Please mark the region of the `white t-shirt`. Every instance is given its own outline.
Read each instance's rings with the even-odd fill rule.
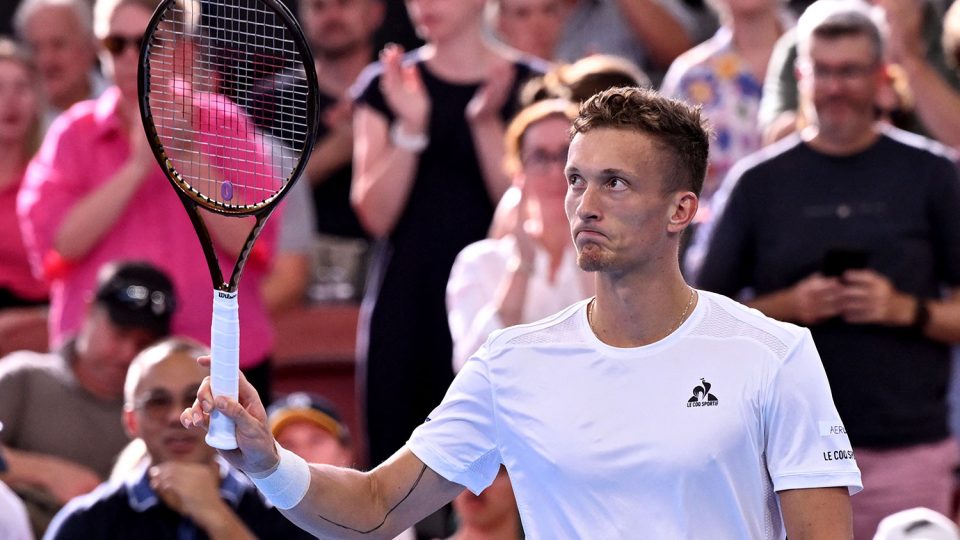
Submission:
[[[449,326],[454,347],[453,367],[458,372],[470,356],[477,351],[491,333],[504,327],[496,306],[497,291],[508,270],[509,261],[516,251],[516,241],[512,235],[499,239],[486,239],[470,244],[459,253],[452,267],[446,291]],[[549,275],[550,255],[543,249],[538,247],[533,265],[534,271],[529,275],[521,321],[532,322],[552,314],[590,295],[588,285],[593,283],[593,276],[584,272],[577,266],[573,244],[565,252],[552,282]]]
[[[809,331],[773,320],[719,295],[700,291],[698,304],[687,321],[668,337],[650,345],[628,349],[609,347],[596,338],[586,321],[584,300],[539,323],[512,327],[495,333],[457,376],[442,403],[412,435],[407,447],[439,475],[479,493],[493,481],[501,462],[508,468],[525,530],[529,538],[785,538],[776,490],[846,485],[853,494],[861,489],[860,474]]]

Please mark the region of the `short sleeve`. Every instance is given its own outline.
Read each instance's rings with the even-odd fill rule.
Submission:
[[[364,105],[369,107],[378,112],[387,118],[389,122],[393,121],[394,115],[380,89],[380,80],[382,72],[382,66],[378,61],[367,66],[358,77],[354,85],[350,88],[349,93],[357,105]]]
[[[441,404],[433,410],[425,422],[415,430],[407,444],[408,448],[431,469],[448,480],[462,485],[477,495],[493,482],[498,472],[501,461],[493,401],[493,390],[486,364],[482,359],[475,357],[470,359],[455,378]],[[484,354],[482,348],[478,355]]]
[[[860,474],[846,430],[833,402],[829,385],[822,363],[809,331],[805,330],[801,340],[790,352],[766,390],[763,406],[763,421],[767,467],[776,491],[791,489],[846,486],[852,495],[862,489]]]

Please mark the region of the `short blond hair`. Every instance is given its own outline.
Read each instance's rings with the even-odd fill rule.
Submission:
[[[699,106],[692,106],[682,101],[665,97],[653,90],[635,87],[620,87],[603,91],[595,95],[582,105],[578,116],[574,121],[572,130],[573,134],[589,132],[594,129],[605,128],[621,129],[646,134],[653,138],[661,149],[665,150],[669,170],[677,173],[663,179],[665,192],[684,190],[700,195],[706,173],[710,132]]]

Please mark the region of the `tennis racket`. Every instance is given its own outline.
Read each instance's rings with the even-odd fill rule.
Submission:
[[[316,74],[312,57],[302,33],[292,14],[278,0],[164,0],[157,8],[147,28],[140,55],[138,96],[143,125],[154,155],[179,195],[199,238],[214,286],[213,319],[211,333],[211,387],[213,394],[238,398],[239,360],[239,319],[237,289],[245,264],[265,222],[303,170],[314,143],[318,123]],[[238,217],[252,216],[256,219],[235,263],[228,282],[224,278],[210,232],[200,209],[216,214]],[[234,422],[216,411],[211,416],[206,442],[217,449],[237,448]]]

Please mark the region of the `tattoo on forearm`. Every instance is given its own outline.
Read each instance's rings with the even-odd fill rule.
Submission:
[[[338,527],[362,534],[368,534],[376,531],[384,525],[389,515],[412,494],[421,481],[427,467],[424,463],[415,481],[405,495],[394,505],[388,510],[379,524],[368,530],[359,530],[337,522],[318,514],[317,515],[320,519]]]

